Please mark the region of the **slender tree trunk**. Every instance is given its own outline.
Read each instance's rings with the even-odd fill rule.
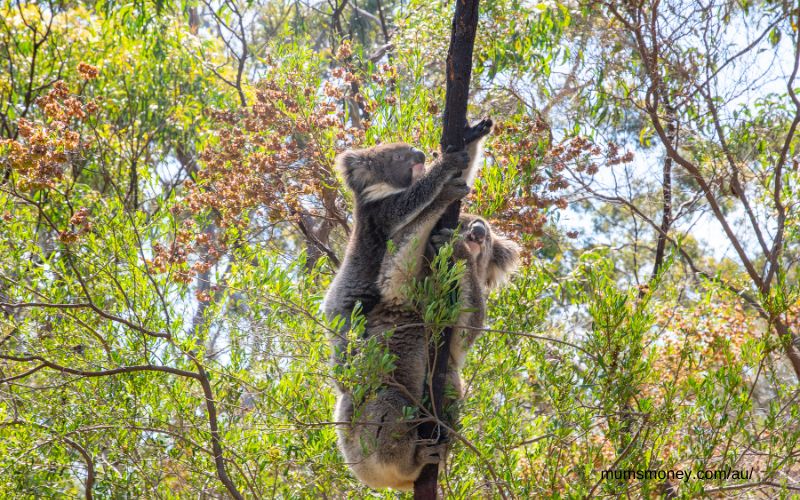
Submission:
[[[655,279],[663,264],[668,234],[672,221],[672,166],[673,160],[671,156],[667,154],[665,158],[663,168],[662,191],[662,218],[657,240],[657,245],[653,268],[651,276],[651,280]],[[677,148],[677,124],[676,112],[673,106],[668,102],[666,94],[661,98],[664,102],[668,120],[667,129],[667,139],[674,148]]]
[[[479,0],[456,0],[455,11],[452,25],[450,45],[446,64],[447,85],[441,146],[443,152],[451,148],[459,150],[464,148],[464,130],[467,123],[467,109],[475,35],[477,30]],[[429,365],[432,369],[430,393],[432,402],[432,413],[438,419],[442,412],[443,398],[448,366],[450,345],[453,332],[452,328],[447,327],[440,337],[440,344],[431,349],[432,354]],[[437,496],[438,465],[426,465],[414,486],[414,499],[434,500]],[[458,223],[460,208],[460,200],[450,206],[439,222],[440,227],[455,228]],[[436,423],[427,423],[420,427],[419,435],[423,439],[433,439],[438,436]]]

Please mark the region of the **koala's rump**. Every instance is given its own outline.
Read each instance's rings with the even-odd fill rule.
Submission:
[[[385,376],[382,386],[357,404],[349,390],[341,391],[338,397],[335,413],[339,443],[346,461],[361,480],[372,487],[390,487],[406,489],[418,475],[421,465],[416,462],[415,457],[419,441],[417,420],[421,412],[416,408],[421,403],[426,372],[427,356],[427,342],[426,333],[419,315],[410,310],[379,304],[367,317],[365,340],[376,337],[385,347],[387,352],[393,355],[395,368]]]

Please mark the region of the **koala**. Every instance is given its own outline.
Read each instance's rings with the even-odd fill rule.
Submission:
[[[425,326],[422,314],[403,295],[401,289],[381,290],[386,296],[367,314],[365,337],[378,339],[395,359],[395,367],[378,390],[356,399],[352,391],[340,387],[335,408],[339,446],[346,462],[360,481],[373,488],[412,489],[424,465],[444,461],[448,443],[435,440],[423,440],[418,435],[418,427],[425,415],[421,409],[425,384],[429,371],[430,329]],[[460,301],[463,311],[455,327],[448,368],[448,382],[460,397],[461,384],[459,374],[467,353],[478,337],[484,322],[487,296],[490,290],[500,285],[508,274],[514,271],[518,263],[519,247],[513,242],[494,233],[485,219],[472,215],[462,215],[460,219],[461,234],[454,244],[454,258],[464,260],[466,269],[460,284]],[[394,255],[421,258],[423,250],[409,237],[422,226],[427,227],[427,222],[406,226]],[[430,238],[436,249],[452,237],[452,230],[441,230]],[[381,269],[381,275],[394,275],[397,259],[387,258]],[[396,281],[379,280],[382,286],[399,286]]]
[[[502,286],[519,265],[521,248],[518,244],[493,232],[487,221],[481,217],[469,214],[461,214],[459,224],[463,233],[462,239],[454,247],[454,258],[466,261],[467,268],[461,284],[462,303],[466,304],[470,310],[460,316],[457,324],[465,326],[456,332],[450,347],[450,362],[447,374],[457,376],[464,365],[467,354],[482,333],[485,320],[486,304],[489,292]],[[437,234],[432,235],[431,242],[437,250],[447,241],[452,238],[453,231],[449,229],[440,229]],[[460,391],[460,382],[456,379],[453,386]]]
[[[424,165],[425,155],[420,151],[404,143],[385,144],[366,149],[346,151],[337,157],[336,164],[347,186],[354,195],[353,227],[343,261],[326,294],[322,306],[324,313],[330,321],[339,316],[345,323],[339,333],[345,333],[349,330],[351,316],[358,302],[365,316],[382,298],[382,290],[393,290],[394,276],[383,276],[383,284],[378,283],[388,242],[400,233],[410,233],[405,229],[410,225],[416,228],[427,227],[431,221],[435,223],[449,204],[465,196],[477,173],[481,144],[492,127],[492,120],[486,119],[465,130],[466,151],[446,152],[425,171]],[[334,339],[334,352],[333,363],[337,363],[337,353],[346,348],[346,336],[340,335]]]

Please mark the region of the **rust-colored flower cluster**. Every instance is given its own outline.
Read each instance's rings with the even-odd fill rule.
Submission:
[[[527,120],[515,123],[498,123],[495,127],[491,150],[489,152],[497,166],[502,169],[506,169],[512,164],[516,164],[521,178],[512,196],[504,199],[503,203],[496,212],[494,218],[499,228],[503,231],[516,234],[521,233],[540,236],[547,219],[542,209],[545,205],[540,196],[545,178],[532,167],[546,149],[549,127],[540,120]]]
[[[236,232],[249,224],[268,225],[299,220],[305,217],[342,217],[339,213],[341,204],[332,167],[335,151],[353,146],[363,140],[364,130],[348,121],[348,101],[363,107],[365,102],[351,87],[356,78],[351,72],[341,68],[332,70],[331,79],[318,86],[299,70],[292,72],[283,67],[282,74],[265,77],[257,86],[252,105],[240,110],[213,110],[207,111],[218,126],[215,141],[201,155],[200,168],[195,178],[185,182],[183,200],[172,209],[176,215],[186,217],[186,226],[177,232],[174,242],[153,247],[153,259],[149,262],[155,272],[169,272],[174,280],[187,281],[209,269],[224,252],[231,233],[224,228],[235,228]],[[211,215],[222,230],[214,233],[202,231],[190,223],[192,216]],[[200,260],[190,265],[192,255],[202,256]],[[289,85],[287,81],[304,82],[297,86]],[[207,293],[197,299],[208,300]]]
[[[197,232],[195,222],[191,219],[185,219],[182,224],[175,232],[172,241],[167,244],[156,242],[152,244],[152,258],[146,260],[149,271],[155,273],[170,273],[170,277],[174,282],[189,284],[197,275],[208,271],[219,259],[227,249],[222,237],[219,241],[213,241],[209,232]],[[192,258],[193,255],[202,255],[202,259]]]
[[[71,244],[77,242],[81,236],[91,231],[92,227],[92,224],[89,218],[90,210],[86,207],[82,207],[72,215],[69,221],[71,228],[60,231],[58,238],[63,244]]]
[[[336,211],[336,180],[331,168],[335,150],[350,147],[364,139],[364,129],[348,125],[346,99],[352,99],[358,105],[359,96],[352,96],[345,72],[336,72],[342,77],[325,83],[319,89],[307,86],[294,87],[266,79],[259,84],[253,104],[240,112],[218,111],[211,113],[221,126],[216,145],[202,152],[202,167],[195,182],[186,182],[185,206],[194,213],[210,209],[219,216],[221,226],[240,226],[251,220],[253,215],[265,217],[270,223],[293,220],[304,215],[328,217]],[[298,82],[308,81],[302,74],[288,77]]]
[[[536,236],[541,235],[548,220],[547,213],[552,208],[565,209],[568,205],[568,194],[572,188],[578,189],[574,179],[597,174],[600,164],[613,165],[633,161],[633,153],[621,151],[618,145],[609,144],[605,150],[584,136],[571,137],[553,146],[550,128],[547,123],[537,118],[528,118],[516,123],[502,123],[497,126],[491,152],[495,162],[501,169],[515,164],[520,178],[513,196],[506,198],[496,215],[502,230],[518,233],[524,233]],[[574,238],[578,235],[572,231],[567,237]]]
[[[26,191],[53,188],[64,175],[67,166],[86,145],[81,139],[79,124],[87,119],[97,108],[93,102],[84,100],[72,94],[64,82],[58,81],[48,93],[36,100],[36,104],[44,112],[44,119],[35,121],[22,118],[17,121],[18,139],[0,140],[0,162],[5,167],[10,167],[16,175],[14,179],[17,190]]]
[[[345,61],[350,58],[353,52],[350,40],[343,40],[339,46],[336,53],[336,58],[340,61]]]
[[[94,66],[84,62],[80,62],[78,66],[77,70],[82,77],[87,80],[91,80],[97,78],[99,74],[99,69]]]

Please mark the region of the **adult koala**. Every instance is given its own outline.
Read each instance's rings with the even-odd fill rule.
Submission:
[[[357,304],[361,304],[362,313],[366,315],[382,298],[382,293],[395,291],[391,282],[394,273],[381,271],[388,243],[400,234],[410,235],[408,227],[414,227],[416,236],[424,236],[423,243],[427,241],[427,236],[448,205],[466,195],[477,173],[483,140],[493,127],[491,119],[485,119],[465,130],[466,151],[446,152],[426,170],[424,166],[425,156],[422,152],[404,143],[393,143],[360,150],[347,150],[337,157],[336,164],[354,198],[353,227],[343,261],[324,298],[323,310],[329,321],[338,317],[345,323],[333,338],[333,364],[341,363],[337,356],[347,347],[346,335],[349,330],[351,316]],[[380,272],[385,283],[377,284]]]

